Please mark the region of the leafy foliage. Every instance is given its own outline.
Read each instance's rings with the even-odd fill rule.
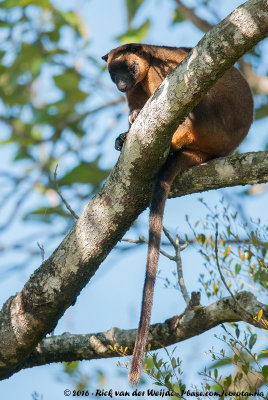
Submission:
[[[150,27],[150,18],[147,19],[137,27],[133,27],[133,21],[137,13],[141,7],[145,0],[126,0],[127,19],[128,21],[127,27],[127,31],[117,37],[117,40],[124,44],[129,43],[142,42],[145,38],[147,34]]]
[[[109,118],[99,127],[95,128],[97,121],[96,114],[101,114],[111,106],[115,107],[124,100],[121,96],[102,101],[108,97],[102,95],[103,88],[99,83],[104,70],[103,64],[90,54],[91,43],[88,39],[85,25],[79,14],[74,11],[63,12],[48,0],[40,1],[10,0],[1,3],[0,52],[0,124],[1,130],[0,145],[2,149],[6,146],[13,155],[14,172],[0,172],[1,183],[5,188],[0,197],[1,230],[9,229],[17,213],[22,214],[21,219],[26,223],[31,220],[50,223],[57,217],[62,221],[60,235],[73,223],[69,213],[60,202],[54,180],[54,170],[58,163],[60,172],[58,184],[65,186],[64,193],[70,203],[75,202],[81,211],[84,201],[97,192],[109,171],[101,166],[102,150],[101,145],[107,136],[107,129],[111,122]],[[29,197],[39,199],[30,205],[26,203]],[[27,195],[22,195],[24,188],[27,184]],[[10,210],[16,196],[18,197],[15,206]],[[120,119],[122,113],[119,109],[116,117]],[[12,250],[18,246],[14,243],[13,247],[9,245]]]
[[[182,14],[178,8],[177,7],[174,11],[173,19],[173,23],[179,23],[184,21],[185,20],[183,16],[182,15]]]
[[[130,29],[125,33],[117,37],[118,40],[122,43],[129,43],[142,42],[143,38],[144,39],[148,32],[150,25],[150,21],[148,20],[146,20],[142,25],[137,28],[133,29],[135,28]]]
[[[248,329],[248,333],[244,332],[244,338],[239,340],[240,332],[237,324],[229,324],[235,331],[235,336],[223,325],[224,334],[219,339],[215,334],[215,337],[222,341],[231,351],[232,357],[226,355],[225,350],[222,348],[218,354],[213,347],[209,353],[211,354],[213,362],[211,366],[207,368],[200,374],[205,377],[205,381],[212,382],[212,388],[221,393],[224,392],[237,392],[260,393],[266,391],[265,386],[267,387],[266,382],[266,374],[267,366],[263,365],[263,363],[267,357],[267,353],[253,353],[252,349],[255,344],[257,339],[257,334],[252,334],[250,326]],[[227,376],[219,373],[222,367],[230,366],[234,366],[234,372]],[[250,396],[243,396],[243,398],[250,398]],[[264,396],[256,396],[256,398],[260,398]]]
[[[64,375],[63,376],[65,381],[72,385],[73,388],[77,391],[82,391],[86,388],[89,392],[97,389],[95,388],[100,388],[104,386],[106,382],[106,378],[102,370],[98,369],[93,372],[92,376],[84,372],[80,361],[75,361],[73,362],[66,362],[62,363]]]
[[[126,4],[128,17],[128,23],[130,24],[133,19],[135,16],[140,7],[144,2],[144,0],[126,0]]]
[[[268,247],[267,236],[268,226],[262,225],[260,220],[247,222],[239,221],[239,216],[222,198],[221,205],[221,209],[217,205],[213,211],[200,198],[200,200],[208,210],[208,212],[203,222],[199,221],[192,225],[187,216],[187,221],[193,233],[194,240],[200,247],[199,252],[203,258],[207,272],[207,278],[205,278],[205,273],[201,273],[199,280],[205,290],[208,297],[214,296],[218,297],[222,297],[222,283],[219,278],[216,266],[215,243],[215,235],[208,232],[215,232],[217,223],[220,227],[221,231],[219,234],[220,258],[221,269],[226,272],[228,286],[236,292],[245,288],[245,287],[254,285],[256,290],[267,289],[267,277]],[[248,282],[242,277],[247,276]]]

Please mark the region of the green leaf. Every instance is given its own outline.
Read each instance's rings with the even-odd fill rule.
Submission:
[[[213,362],[213,364],[208,368],[216,368],[228,365],[231,365],[233,361],[234,360],[230,357],[226,357],[226,358],[219,360],[215,362]]]
[[[53,78],[57,87],[65,91],[72,90],[77,87],[80,81],[80,80],[79,76],[75,73],[71,71],[67,72],[65,72],[62,74],[54,76]]]
[[[28,153],[26,148],[19,147],[15,154],[13,158],[13,161],[16,161],[26,159],[30,159],[31,157]]]
[[[239,357],[237,353],[235,353],[233,359],[234,363],[237,364]]]
[[[268,103],[261,105],[260,107],[255,110],[255,120],[264,118],[264,117],[268,116]]]
[[[43,58],[39,58],[32,62],[31,66],[31,70],[32,74],[36,77],[40,72],[42,66],[45,61],[46,63],[46,59],[44,56]]]
[[[235,330],[236,337],[239,338],[240,332],[239,328],[237,327]]]
[[[168,373],[165,378],[165,384],[167,385],[169,382],[170,378],[170,374]]]
[[[103,371],[99,370],[97,371],[98,375],[98,380],[100,387],[104,387],[106,383],[107,378],[106,377]]]
[[[241,265],[240,264],[236,264],[235,267],[235,271],[236,275],[238,275],[241,269]]]
[[[67,71],[59,75],[54,76],[53,78],[55,83],[57,87],[65,92],[65,98],[61,100],[61,103],[66,103],[67,105],[71,102],[73,103],[80,102],[84,101],[88,96],[88,94],[84,92],[79,89],[80,77],[78,74],[73,71]]]
[[[178,8],[177,7],[174,11],[173,18],[173,24],[183,22],[185,20]]]
[[[264,365],[262,368],[262,373],[265,380],[268,376],[268,365]]]
[[[150,21],[148,20],[146,20],[144,24],[142,24],[139,28],[133,29],[128,30],[125,34],[118,36],[117,39],[118,40],[122,43],[141,42],[145,37],[146,36],[150,26]]]
[[[199,242],[201,242],[201,244],[204,244],[206,240],[206,236],[203,234],[199,234],[198,237]]]
[[[79,361],[73,361],[71,362],[63,362],[64,370],[64,372],[68,374],[69,375],[71,375],[75,373],[78,369],[79,365]]]
[[[84,39],[87,39],[87,30],[83,20],[77,12],[73,11],[63,12],[59,12],[61,11],[57,10],[57,13],[62,17],[63,21],[69,25],[76,30],[76,32],[80,34]],[[59,26],[56,27],[59,28]]]
[[[60,38],[60,34],[59,30],[56,29],[52,31],[47,33],[47,35],[50,41],[54,42],[58,42]]]
[[[69,11],[71,12],[59,12],[59,13],[66,22],[70,25],[74,27],[77,27],[79,23],[78,17],[76,13]]]
[[[98,167],[95,162],[89,163],[83,162],[68,172],[61,178],[57,181],[61,185],[71,185],[74,183],[89,183],[93,184],[100,183],[108,174],[108,170],[103,170]]]
[[[144,366],[146,364],[148,369],[152,369],[154,366],[154,364],[153,359],[148,357],[149,358],[145,358],[144,362]]]
[[[145,0],[126,0],[126,4],[128,16],[128,22],[130,23],[134,17],[136,13],[144,1]]]
[[[157,369],[159,369],[157,359],[156,354],[153,354],[153,359],[152,357],[154,365]]]
[[[224,387],[227,388],[231,385],[232,379],[231,375],[229,375],[229,376],[225,378],[224,383]]]
[[[172,391],[175,392],[175,393],[180,395],[181,394],[181,390],[179,386],[177,385],[179,384],[174,383],[172,386]]]
[[[173,357],[171,360],[172,367],[175,369],[176,367],[176,359]]]
[[[245,374],[246,376],[248,374],[249,370],[249,365],[246,363],[241,366],[241,367],[243,371]]]
[[[251,350],[256,342],[257,338],[257,334],[252,334],[249,341],[249,347]]]

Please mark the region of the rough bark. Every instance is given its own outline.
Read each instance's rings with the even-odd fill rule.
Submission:
[[[74,227],[55,251],[34,273],[21,291],[7,300],[0,313],[0,380],[11,376],[22,361],[31,353],[47,332],[51,331],[64,312],[73,302],[107,255],[140,213],[148,206],[153,180],[157,171],[167,156],[170,140],[175,127],[184,119],[193,107],[220,76],[243,54],[266,36],[268,32],[268,0],[249,0],[208,33],[177,68],[169,75],[145,106],[132,127],[130,134],[122,152],[119,161],[113,169],[100,193],[88,204]]]
[[[55,362],[65,362],[77,360],[87,360],[105,358],[118,357],[118,353],[110,349],[110,346],[123,347],[128,347],[127,354],[131,354],[133,350],[137,331],[136,329],[126,330],[116,328],[112,328],[107,331],[93,334],[82,334],[78,335],[68,333],[44,339],[19,368],[29,368]],[[248,316],[248,318],[242,317],[236,309],[236,305],[232,297],[225,297],[206,307],[197,306],[192,309],[187,309],[183,314],[168,319],[163,323],[159,323],[151,325],[149,339],[149,343],[152,350],[158,349],[164,346],[172,345],[198,335],[212,328],[225,322],[232,322],[243,321],[260,326]],[[236,301],[242,304],[244,308],[249,314],[256,316],[261,309],[264,311],[263,318],[268,318],[268,307],[258,301],[252,293],[244,291],[235,296]]]
[[[177,177],[172,187],[169,197],[178,197],[183,195],[206,191],[208,190],[234,186],[261,183],[268,181],[268,173],[267,169],[268,163],[268,152],[250,152],[228,157],[216,159],[196,167],[190,169],[180,176]]]

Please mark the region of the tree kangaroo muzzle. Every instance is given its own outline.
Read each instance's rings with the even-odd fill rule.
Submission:
[[[149,330],[154,286],[156,277],[160,246],[163,216],[165,203],[172,183],[177,174],[193,166],[217,157],[229,155],[241,142],[247,134],[253,119],[253,100],[251,91],[246,80],[234,66],[222,76],[194,108],[183,123],[179,125],[173,135],[171,142],[170,153],[166,162],[159,172],[153,190],[150,208],[149,229],[149,244],[141,313],[129,376],[129,381],[132,386],[136,386],[140,378]],[[102,58],[107,62],[111,78],[119,90],[126,93],[129,109],[129,124],[131,125],[148,99],[150,98],[169,72],[181,63],[191,49],[149,45],[132,43],[121,46],[112,50]],[[117,138],[115,144],[116,149],[121,150],[126,136],[126,132]]]

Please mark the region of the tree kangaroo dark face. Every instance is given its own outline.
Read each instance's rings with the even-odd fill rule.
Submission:
[[[112,81],[116,84],[118,89],[122,92],[126,92],[130,90],[138,83],[143,80],[147,73],[149,66],[148,58],[142,51],[142,46],[138,44],[127,44],[113,50],[101,58],[107,61],[108,68]]]

